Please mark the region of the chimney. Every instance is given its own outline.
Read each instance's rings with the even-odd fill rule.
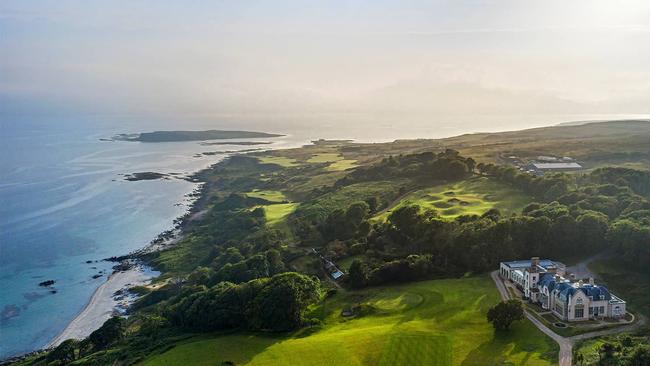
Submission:
[[[582,287],[583,285],[583,280],[579,280],[578,283],[578,287]]]
[[[595,278],[591,277],[589,279],[589,284],[593,286],[594,285],[595,285],[594,279]]]
[[[560,278],[561,278],[559,274],[555,274],[555,282],[558,283],[560,282]]]
[[[539,258],[540,257],[532,257],[531,260],[530,272],[533,273],[534,273],[538,272]]]

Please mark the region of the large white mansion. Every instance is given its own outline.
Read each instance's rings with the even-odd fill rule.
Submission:
[[[622,318],[626,313],[626,303],[622,300],[609,292],[606,287],[595,284],[592,278],[587,281],[571,279],[567,279],[566,267],[562,263],[536,257],[529,260],[522,260],[500,263],[500,276],[504,279],[512,281],[524,294],[524,298],[531,302],[540,304],[543,309],[549,310],[556,316],[565,321],[578,321],[599,318]]]

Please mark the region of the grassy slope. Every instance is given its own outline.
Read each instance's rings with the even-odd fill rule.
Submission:
[[[260,156],[262,157],[258,157],[258,159],[261,163],[266,164],[273,164],[278,165],[284,167],[290,167],[297,166],[296,160],[294,159],[282,157],[274,156]]]
[[[244,193],[248,196],[254,198],[260,198],[270,202],[279,202],[277,203],[288,201],[287,197],[283,193],[279,191],[271,190],[264,190],[254,189],[256,190]]]
[[[274,204],[261,206],[264,208],[267,225],[272,226],[280,224],[284,221],[285,218],[295,210],[298,204],[294,203],[286,203],[282,204]]]
[[[409,364],[436,365],[482,365],[507,363],[533,365],[552,365],[556,360],[557,350],[554,343],[545,337],[528,322],[519,322],[506,334],[496,334],[485,319],[486,309],[500,299],[488,276],[461,279],[426,281],[396,286],[375,288],[356,292],[341,292],[311,311],[313,316],[323,319],[325,324],[320,330],[299,332],[288,336],[272,336],[240,333],[215,337],[201,336],[192,341],[179,344],[168,352],[155,356],[144,362],[142,366],[156,366],[186,364],[211,366],[227,360],[240,364],[259,365],[381,365]],[[374,314],[351,320],[339,316],[341,309],[358,302],[370,303],[376,309]]]
[[[400,207],[411,204],[415,204],[427,209],[435,210],[444,218],[452,219],[461,215],[480,215],[493,208],[497,208],[505,215],[518,211],[531,201],[530,197],[504,184],[483,177],[452,184],[440,185],[416,191],[406,196],[395,205],[375,218],[377,220],[385,220],[392,211]]]
[[[312,163],[331,163],[327,166],[327,170],[334,171],[340,171],[356,167],[357,165],[357,161],[353,159],[345,159],[340,153],[337,152],[333,153],[323,153],[315,154],[305,162]]]

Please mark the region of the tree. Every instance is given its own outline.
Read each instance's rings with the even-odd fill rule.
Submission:
[[[213,275],[213,271],[209,268],[205,267],[198,267],[190,273],[187,280],[189,284],[195,285],[199,285],[203,284],[204,285],[209,283]]]
[[[141,325],[139,330],[139,334],[151,338],[157,338],[160,333],[162,329],[168,326],[168,321],[163,317],[159,315],[144,315],[141,320]]]
[[[79,344],[79,341],[73,339],[69,339],[64,341],[47,355],[47,362],[49,363],[58,362],[58,364],[66,365],[66,364],[70,363],[76,359],[75,351]]]
[[[575,364],[580,365],[582,365],[584,361],[584,355],[582,353],[578,352],[577,353],[575,356]]]
[[[613,344],[609,342],[604,342],[600,347],[598,351],[599,353],[599,357],[602,361],[602,359],[607,359],[613,357],[616,350],[616,346]]]
[[[292,330],[302,325],[303,317],[306,307],[319,298],[320,294],[320,285],[318,281],[304,275],[293,272],[288,272],[273,276],[270,280],[266,281],[246,309],[246,315],[251,329],[282,331]]]
[[[269,249],[265,254],[268,265],[270,275],[274,275],[285,271],[285,266],[283,260],[282,262],[282,257],[279,251],[274,249]]]
[[[234,247],[229,247],[225,251],[213,260],[212,266],[217,269],[219,269],[228,263],[233,264],[237,263],[245,259],[238,249]]]
[[[351,264],[348,271],[350,287],[355,288],[361,288],[366,286],[368,282],[369,276],[369,270],[367,265],[363,262],[357,259],[355,259]]]
[[[95,349],[104,349],[123,338],[125,329],[125,319],[120,317],[112,317],[105,322],[101,327],[89,335],[88,339],[93,345]]]
[[[518,300],[509,300],[500,303],[489,309],[487,315],[488,321],[492,323],[494,328],[498,330],[507,330],[514,321],[521,320],[524,318],[524,313],[522,303]]]
[[[650,346],[641,346],[637,348],[630,358],[629,365],[634,366],[646,366],[650,365]]]

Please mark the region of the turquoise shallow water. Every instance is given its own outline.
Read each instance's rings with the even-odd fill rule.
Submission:
[[[224,155],[194,157],[199,152],[248,149],[252,147],[232,145],[203,146],[196,142],[145,144],[129,142],[108,142],[98,140],[122,131],[109,127],[91,127],[79,125],[72,128],[20,125],[3,125],[1,136],[0,218],[0,358],[34,350],[43,346],[66,326],[83,307],[95,289],[105,280],[105,276],[95,279],[91,277],[101,271],[110,271],[113,264],[100,259],[127,253],[144,246],[159,233],[172,227],[173,220],[184,213],[190,202],[186,196],[198,185],[179,179],[129,182],[119,175],[145,171],[189,174],[222,159]],[[55,280],[55,294],[37,284],[43,280]]]

